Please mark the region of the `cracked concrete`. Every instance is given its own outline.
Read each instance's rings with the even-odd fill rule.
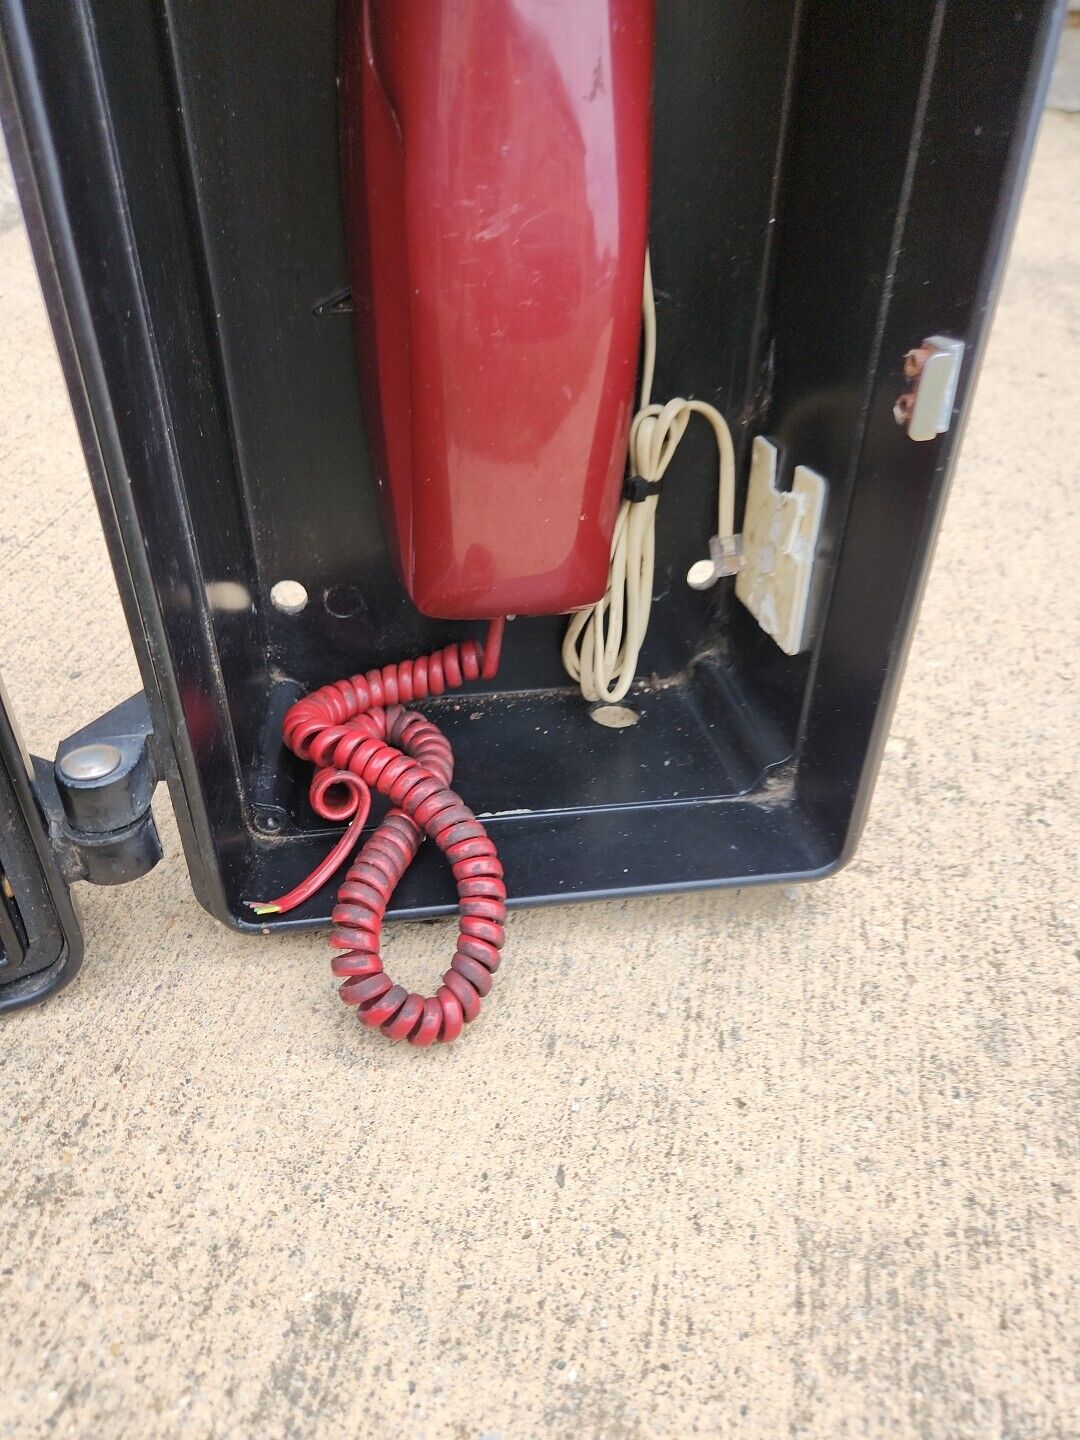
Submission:
[[[835,880],[802,890],[698,895],[514,914],[497,1004],[454,1049],[424,1056],[366,1041],[333,996],[322,943],[310,934],[266,945],[225,932],[195,906],[170,822],[163,865],[135,888],[82,893],[89,957],[80,979],[58,999],[1,1026],[0,1435],[104,1437],[639,1437],[696,1435],[1046,1440],[1078,1435],[1077,1150],[1078,1033],[1077,722],[1080,400],[1080,119],[1047,116],[1005,291],[866,837],[856,862]],[[130,692],[138,682],[22,233],[0,234],[1,665],[30,740],[39,750]],[[418,981],[444,952],[442,924],[393,930],[393,968]],[[555,1023],[542,1006],[552,984],[575,998]]]

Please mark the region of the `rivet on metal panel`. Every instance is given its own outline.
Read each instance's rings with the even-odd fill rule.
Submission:
[[[306,587],[299,581],[288,579],[275,582],[271,590],[271,602],[279,612],[289,615],[299,614],[306,606],[309,598]]]
[[[60,759],[59,764],[64,776],[69,780],[82,781],[101,781],[111,774],[120,766],[122,759],[121,751],[114,744],[107,742],[93,742],[66,752]]]

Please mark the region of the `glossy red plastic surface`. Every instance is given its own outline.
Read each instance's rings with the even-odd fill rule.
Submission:
[[[366,421],[392,547],[411,598],[424,613],[443,618],[479,618],[510,613],[553,613],[596,601],[604,588],[633,400],[648,206],[653,0],[346,0],[342,16],[342,156],[351,273]]]

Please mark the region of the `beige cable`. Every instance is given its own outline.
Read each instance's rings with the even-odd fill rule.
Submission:
[[[562,647],[563,664],[570,677],[579,684],[585,701],[617,702],[627,694],[633,682],[649,622],[654,574],[657,493],[638,501],[623,499],[613,532],[607,588],[602,600],[571,615]],[[692,566],[688,580],[696,588],[706,588],[724,573],[733,573],[738,565],[734,527],[735,461],[731,432],[721,412],[706,402],[676,398],[662,406],[651,402],[656,353],[656,312],[650,260],[646,253],[642,304],[643,342],[640,407],[631,424],[628,448],[628,473],[650,482],[661,482],[693,414],[702,415],[713,427],[718,449],[718,532],[710,546],[711,559]],[[728,556],[727,565],[716,557]]]

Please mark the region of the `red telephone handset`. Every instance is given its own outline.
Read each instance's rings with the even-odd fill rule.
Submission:
[[[624,467],[637,357],[649,186],[653,0],[346,0],[342,18],[342,147],[349,256],[365,417],[391,543],[404,584],[419,610],[442,619],[554,613],[595,602],[603,592]]]
[[[489,618],[484,644],[471,639],[326,686],[292,704],[284,719],[284,740],[294,754],[316,766],[309,797],[317,815],[348,826],[324,862],[277,900],[247,902],[258,916],[286,913],[311,898],[361,844],[332,909],[333,972],[363,1025],[419,1047],[454,1040],[479,1013],[500,962],[507,900],[503,869],[487,830],[452,787],[453,755],[447,738],[410,704],[496,672],[507,613],[554,613],[598,601],[606,587],[612,531],[620,499],[635,376],[647,222],[653,0],[346,0],[342,15],[342,156],[350,267],[365,415],[391,543],[405,587],[420,611],[444,619]],[[433,996],[410,993],[386,974],[379,951],[380,928],[393,891],[426,835],[441,849],[453,871],[461,904],[454,957]],[[363,841],[373,789],[390,801],[389,812]]]

